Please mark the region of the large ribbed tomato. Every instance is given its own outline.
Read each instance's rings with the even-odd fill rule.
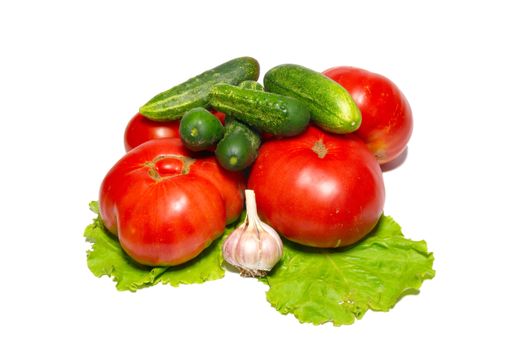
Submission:
[[[99,204],[102,221],[109,231],[118,235],[121,246],[133,259],[142,264],[154,266],[167,266],[180,264],[195,257],[223,232],[226,224],[238,218],[243,208],[243,193],[245,182],[242,174],[224,171],[217,163],[214,157],[193,158],[178,138],[167,138],[148,141],[131,150],[113,166],[104,179],[100,189]]]
[[[385,193],[381,170],[376,159],[366,146],[357,136],[335,135],[323,131],[311,125],[305,132],[297,137],[268,141],[262,145],[249,177],[248,187],[255,190],[259,216],[287,239],[306,245],[320,247],[335,247],[346,246],[359,240],[369,233],[379,220],[383,210]]]
[[[343,66],[326,70],[324,74],[342,85],[352,96],[362,114],[362,122],[360,128],[354,133],[360,136],[375,155],[380,164],[388,163],[399,157],[405,150],[413,129],[413,119],[411,109],[407,99],[396,85],[389,79],[381,75],[359,68]]]

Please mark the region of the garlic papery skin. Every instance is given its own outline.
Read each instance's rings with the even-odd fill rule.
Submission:
[[[222,251],[224,260],[231,265],[239,269],[242,276],[257,277],[265,276],[277,263],[281,259],[283,252],[283,244],[281,239],[277,232],[271,227],[259,219],[256,206],[255,195],[253,190],[245,190],[246,205],[247,215],[244,222],[229,235],[223,244]]]

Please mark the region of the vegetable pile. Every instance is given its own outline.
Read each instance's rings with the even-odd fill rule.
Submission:
[[[134,291],[160,283],[173,285],[199,283],[224,277],[226,265],[245,276],[257,278],[268,286],[267,301],[282,314],[292,313],[300,322],[318,324],[331,322],[335,325],[351,324],[368,310],[387,311],[404,295],[417,293],[423,281],[434,277],[433,258],[424,241],[413,241],[404,237],[400,227],[391,217],[383,214],[385,191],[381,166],[398,159],[405,150],[412,131],[412,114],[406,98],[392,81],[378,74],[352,67],[336,67],[320,73],[299,65],[285,64],[269,69],[259,84],[259,63],[251,57],[240,57],[224,63],[155,96],[130,120],[124,134],[125,155],[110,169],[101,184],[98,201],[90,203],[90,208],[97,216],[84,232],[85,239],[93,245],[87,253],[88,266],[95,276],[112,276],[118,290]]]

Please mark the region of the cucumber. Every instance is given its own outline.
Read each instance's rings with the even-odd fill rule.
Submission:
[[[247,126],[231,117],[229,115],[226,119],[225,134],[223,138],[218,143],[215,151],[215,155],[220,165],[224,168],[231,171],[238,171],[243,170],[252,164],[258,155],[258,150],[260,146],[261,142],[260,136],[254,131]]]
[[[189,149],[193,151],[200,151],[207,150],[224,136],[224,128],[219,120],[211,113],[202,107],[197,107],[185,113],[180,122],[179,130],[181,139],[184,145]]]
[[[297,99],[272,93],[233,86],[229,84],[216,84],[211,90],[209,102],[214,109],[233,116],[242,122],[262,132],[266,132],[278,136],[293,136],[303,132],[309,122],[310,116],[309,111],[305,105]]]
[[[266,91],[282,94],[282,95],[291,96],[303,101],[310,111],[312,121],[320,127],[328,131],[341,134],[353,132],[358,129],[361,123],[361,114],[359,109],[349,93],[343,87],[333,80],[320,73],[299,65],[289,64],[282,64],[271,69],[264,75],[264,84]]]
[[[140,113],[152,120],[175,120],[181,118],[186,111],[196,107],[207,107],[209,92],[213,85],[220,83],[227,83],[236,85],[245,80],[257,80],[259,76],[259,64],[254,58],[248,57],[240,57],[224,63],[165,91],[157,95],[150,100],[139,109]]]
[[[241,82],[238,86],[238,87],[246,89],[262,91],[264,91],[264,89],[262,85],[256,81],[252,80],[248,80]]]

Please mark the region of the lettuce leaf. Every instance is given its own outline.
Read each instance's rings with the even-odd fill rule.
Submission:
[[[425,241],[412,241],[404,237],[399,226],[391,217],[383,216],[374,230],[363,240],[349,247],[340,249],[321,249],[306,247],[285,240],[283,258],[268,276],[259,279],[269,286],[266,297],[270,304],[282,314],[293,314],[300,322],[318,324],[330,322],[337,326],[355,323],[355,319],[361,319],[369,309],[376,311],[389,311],[404,295],[417,294],[424,280],[433,278],[436,272],[432,269],[434,257],[428,250]],[[175,267],[148,267],[137,264],[122,250],[116,237],[105,229],[98,215],[85,230],[84,237],[93,245],[87,253],[87,265],[96,277],[109,276],[116,282],[116,289],[124,291],[134,291],[161,283],[176,286],[183,284],[200,283],[225,277],[221,247],[228,234],[244,219],[244,214],[235,224],[228,226],[224,234],[193,260]],[[97,202],[90,202],[91,210],[98,214]]]
[[[283,314],[291,313],[301,322],[317,324],[331,322],[335,325],[351,324],[357,319],[361,319],[368,309],[379,311],[388,311],[405,295],[417,293],[423,281],[435,277],[435,272],[432,268],[434,258],[432,253],[428,253],[425,241],[412,241],[404,237],[398,224],[390,217],[384,216],[380,220],[373,232],[362,241],[343,249],[322,249],[308,248],[286,241],[282,260],[263,281],[269,285],[266,296],[271,305]]]
[[[97,277],[110,276],[116,283],[116,289],[123,291],[133,291],[161,283],[176,286],[183,284],[202,283],[206,281],[215,280],[224,277],[224,270],[222,266],[221,246],[225,236],[233,230],[236,224],[228,226],[222,237],[214,242],[196,258],[186,263],[173,267],[149,267],[141,265],[135,262],[124,252],[115,236],[106,230],[99,216],[84,230],[84,236],[88,242],[92,243],[92,247],[87,253],[87,264],[92,273]],[[98,215],[98,202],[91,202],[89,208]]]

